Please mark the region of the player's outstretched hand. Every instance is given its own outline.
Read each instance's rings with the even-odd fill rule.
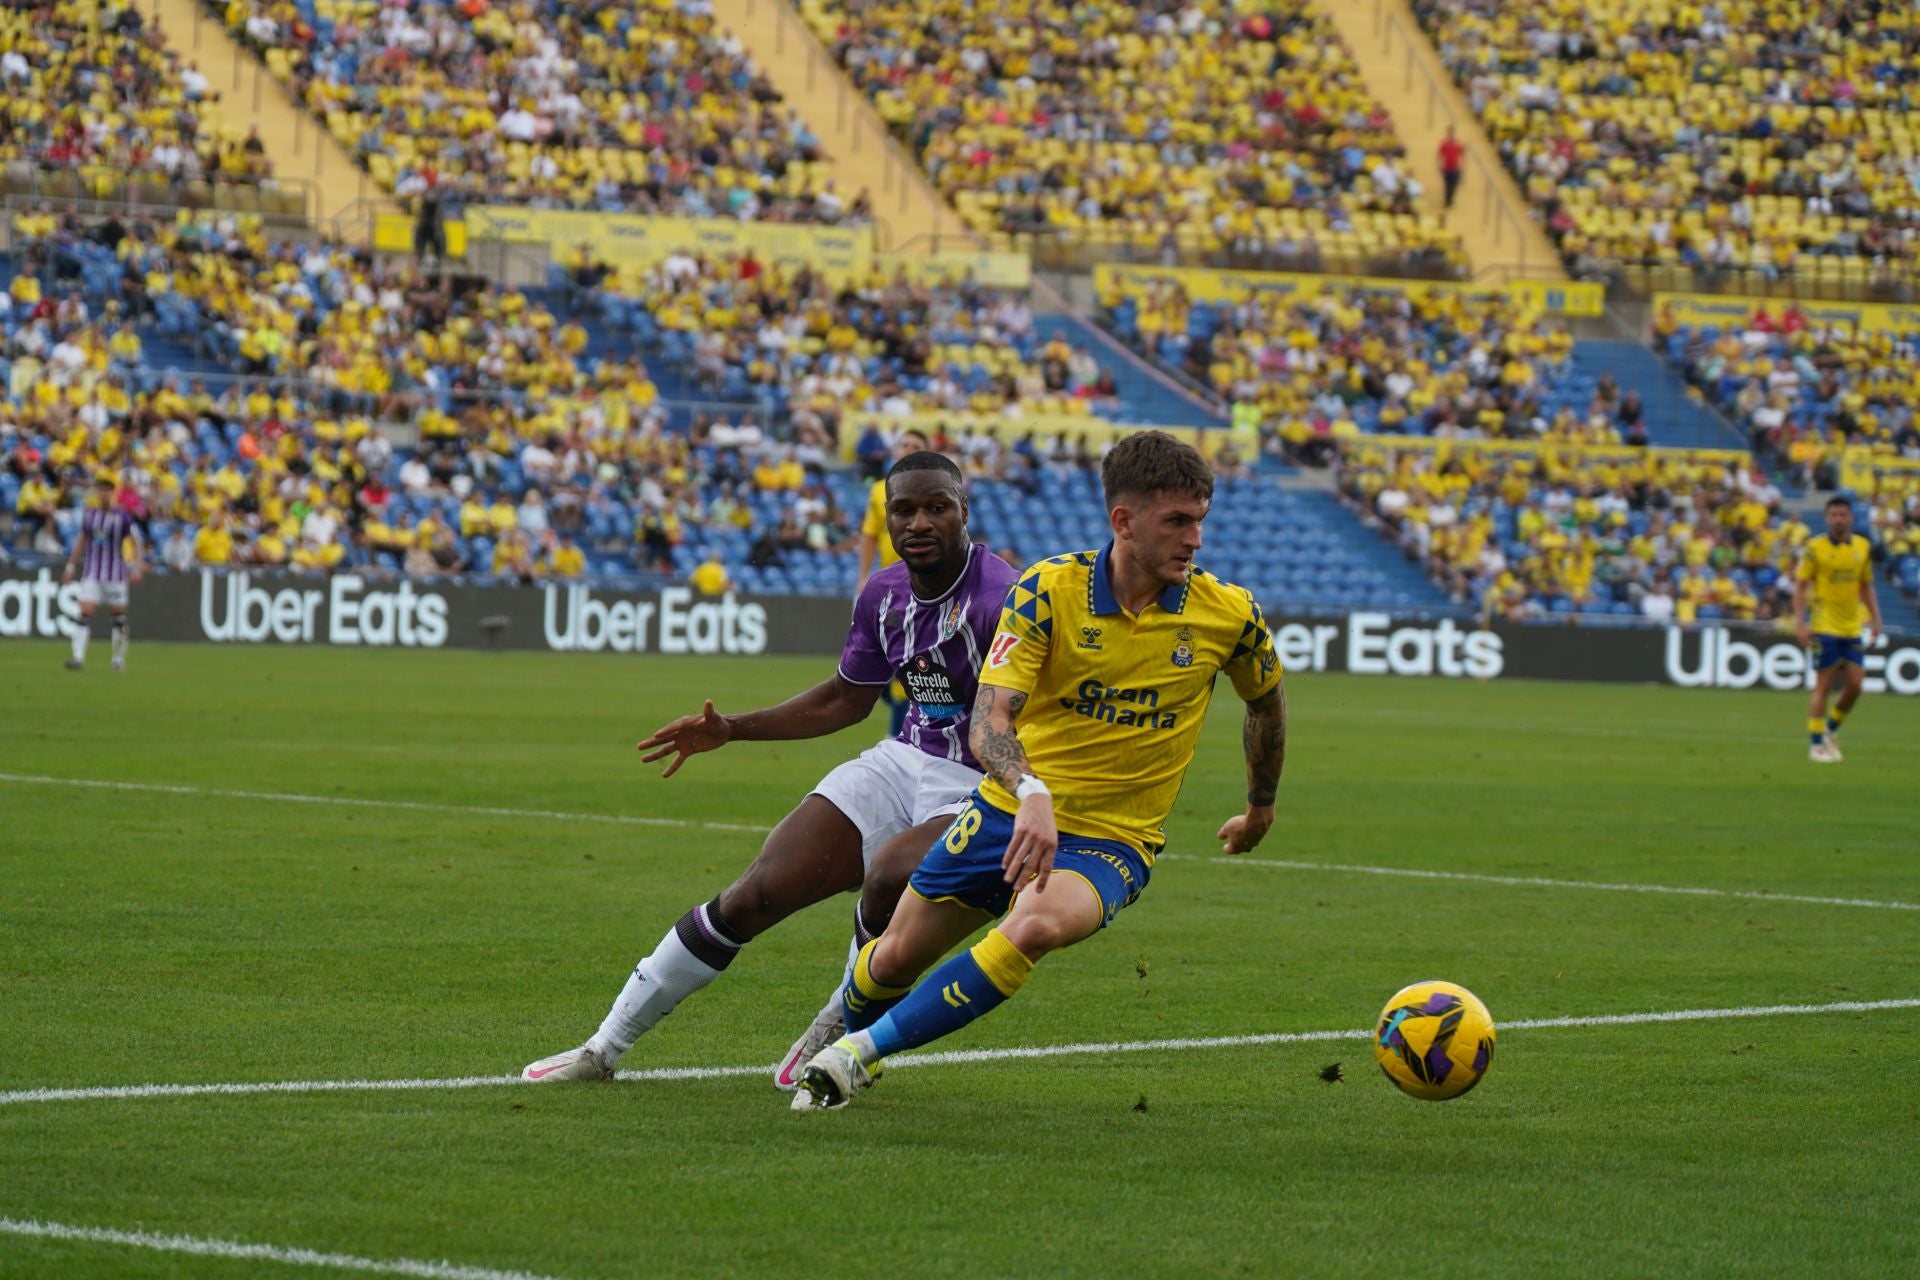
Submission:
[[[662,778],[669,778],[693,755],[719,748],[731,740],[731,730],[727,719],[716,712],[712,699],[707,699],[701,713],[673,720],[636,745],[645,763],[652,763],[671,755],[675,757],[663,771]]]
[[[1238,855],[1252,850],[1262,841],[1274,822],[1275,812],[1271,806],[1250,806],[1246,813],[1229,819],[1218,831],[1217,838],[1223,841],[1221,852],[1226,855]]]
[[[1019,886],[1031,878],[1035,892],[1043,891],[1050,876],[1058,844],[1058,834],[1050,794],[1031,794],[1020,802],[1011,838],[1003,858],[1003,877],[1005,882]]]

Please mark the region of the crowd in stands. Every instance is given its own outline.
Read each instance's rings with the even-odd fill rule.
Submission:
[[[1255,6],[1205,0],[1059,6],[1025,0],[989,7],[950,0],[821,0],[804,8],[835,59],[921,159],[936,188],[981,233],[1046,250],[1050,243],[1279,268],[1358,265],[1446,275],[1460,262],[1454,241],[1426,208],[1386,109],[1368,91],[1333,25],[1311,0],[1282,0]]]
[[[1334,457],[1339,489],[1363,516],[1392,538],[1456,599],[1497,620],[1522,621],[1569,615],[1609,615],[1652,622],[1771,621],[1790,616],[1796,558],[1811,530],[1782,506],[1782,495],[1758,464],[1627,449],[1552,447],[1515,451],[1461,444],[1407,449],[1381,440],[1352,441]]]
[[[525,0],[373,5],[333,0],[229,0],[219,8],[225,21],[382,185],[402,198],[429,197],[437,202],[507,202],[539,207],[833,224],[870,220],[869,194],[840,192],[824,174],[820,140],[780,97],[734,35],[716,24],[708,0],[649,0],[643,5]]]
[[[1901,335],[1812,322],[1800,307],[1789,303],[1776,311],[1761,305],[1742,324],[1697,327],[1680,325],[1669,312],[1655,317],[1656,339],[1694,387],[1748,432],[1754,450],[1803,485],[1835,488],[1842,448],[1866,446],[1895,455],[1920,458],[1920,335]]]
[[[74,195],[109,196],[131,175],[160,185],[212,183],[257,184],[271,178],[273,167],[257,134],[222,122],[206,75],[171,48],[156,23],[129,4],[108,0],[11,0],[0,12],[0,157],[10,183],[55,185],[44,174],[70,178]]]
[[[1681,325],[1669,313],[1656,317],[1656,338],[1693,386],[1748,432],[1753,450],[1766,465],[1800,486],[1844,492],[1855,499],[1866,519],[1858,526],[1874,540],[1877,555],[1890,564],[1903,591],[1920,593],[1920,335],[1888,333],[1810,321],[1804,310],[1790,303],[1776,311],[1761,305],[1742,324],[1697,327]],[[1865,467],[1847,467],[1848,450],[1866,451]]]
[[[1564,324],[1504,295],[1413,289],[1399,293],[1331,288],[1311,298],[1254,293],[1238,301],[1196,302],[1179,284],[1117,282],[1099,302],[1117,336],[1143,354],[1187,373],[1230,403],[1254,410],[1269,451],[1284,451],[1312,464],[1323,464],[1342,439],[1365,433],[1538,440],[1557,443],[1646,444],[1647,425],[1640,396],[1606,375],[1590,378],[1571,362],[1573,341]]]
[[[536,578],[647,571],[687,577],[725,559],[807,591],[848,587],[865,491],[833,466],[842,409],[1097,407],[1111,380],[1082,350],[1038,340],[1025,299],[967,285],[917,286],[900,277],[834,290],[815,277],[676,258],[618,288],[543,301],[514,291],[457,291],[443,278],[328,243],[268,242],[256,218],[105,219],[92,224],[42,209],[15,215],[12,276],[0,301],[8,398],[0,408],[0,495],[16,550],[58,551],[98,470],[116,475],[119,501],[138,517],[161,566],[234,565]],[[632,327],[652,326],[664,355],[683,348],[721,381],[734,369],[775,380],[793,401],[786,417],[695,415],[672,430],[645,365],[630,356],[584,354],[592,303]],[[1025,493],[1097,459],[1063,437],[1003,450],[988,436],[941,438],[976,476],[1004,476]],[[219,370],[196,378],[154,369],[146,349],[165,344]],[[388,433],[395,422],[412,423],[418,444],[396,452]],[[859,443],[884,459],[889,443],[870,425]]]
[[[904,270],[836,283],[810,268],[787,269],[751,255],[709,257],[682,252],[642,270],[601,278],[593,290],[572,289],[571,296],[687,378],[700,394],[728,400],[753,400],[773,421],[792,421],[799,440],[836,438],[841,414],[848,409],[901,414],[935,411],[1004,414],[1111,414],[1119,410],[1113,375],[1083,346],[1039,335],[1025,292],[994,290],[966,280],[953,283],[916,283]],[[560,275],[563,286],[574,284],[573,274]]]
[[[642,550],[660,570],[685,571],[682,526],[726,519],[745,494],[796,494],[825,455],[768,439],[758,426],[696,418],[689,435],[667,432],[653,383],[637,359],[582,360],[585,328],[515,291],[466,291],[328,244],[268,244],[254,220],[232,218],[93,224],[39,212],[16,216],[14,274],[0,303],[9,397],[0,409],[1,489],[14,516],[13,544],[46,550],[99,467],[118,473],[121,499],[142,516],[157,547],[185,545],[196,562],[427,570],[518,576],[578,572],[587,549],[629,563]],[[143,329],[154,341],[197,342],[200,356],[247,378],[184,379],[153,370],[144,359]],[[398,458],[382,425],[402,418],[416,426],[418,448]]]
[[[1920,133],[1912,124],[1920,107],[1920,23],[1912,6],[1880,0],[1720,0],[1688,5],[1620,0],[1561,0],[1518,6],[1491,0],[1413,0],[1412,7],[1577,275],[1600,278],[1626,267],[1671,269],[1710,282],[1736,277],[1761,284],[1784,279],[1858,285],[1912,281],[1920,272]]]

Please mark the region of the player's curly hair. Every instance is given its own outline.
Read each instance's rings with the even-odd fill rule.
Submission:
[[[1110,511],[1128,497],[1144,498],[1166,493],[1211,500],[1215,483],[1210,466],[1196,449],[1159,430],[1140,430],[1124,435],[1102,462],[1102,480],[1106,506]]]

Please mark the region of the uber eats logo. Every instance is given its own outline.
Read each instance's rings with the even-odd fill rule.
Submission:
[[[1124,688],[1106,685],[1098,679],[1088,679],[1079,686],[1076,696],[1060,699],[1062,707],[1083,716],[1117,726],[1131,726],[1170,729],[1176,724],[1176,712],[1158,710],[1159,691],[1153,688]]]

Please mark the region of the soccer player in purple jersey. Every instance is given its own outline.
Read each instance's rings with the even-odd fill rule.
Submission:
[[[708,699],[701,713],[675,720],[637,745],[648,763],[672,756],[662,775],[670,778],[691,756],[737,741],[794,740],[826,736],[866,719],[884,686],[900,678],[912,703],[902,732],[834,769],[774,828],[751,866],[718,897],[685,913],[634,970],[598,1030],[584,1045],[528,1065],[522,1076],[535,1081],[606,1079],[643,1033],[722,972],[748,942],[790,915],[842,892],[861,889],[849,959],[886,927],[909,875],[982,778],[967,741],[978,676],[1016,571],[984,546],[969,542],[962,476],[947,457],[923,450],[897,461],[887,476],[887,532],[902,560],[874,574],[860,593],[835,676],[776,707],[735,715],[720,715]],[[804,1064],[844,1031],[838,990],[775,1070],[776,1086],[793,1091]]]
[[[80,617],[72,632],[72,655],[65,665],[68,670],[81,670],[89,642],[92,619],[98,605],[104,600],[111,614],[112,670],[124,671],[128,640],[127,610],[130,584],[137,584],[143,575],[142,548],[133,516],[115,503],[116,477],[103,469],[94,478],[93,499],[82,514],[80,529],[63,574],[62,583],[72,583],[77,567],[81,569]],[[136,546],[131,561],[124,554],[124,541],[131,536]]]

